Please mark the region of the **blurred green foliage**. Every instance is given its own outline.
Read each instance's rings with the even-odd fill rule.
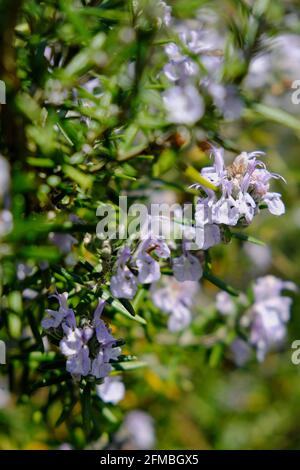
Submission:
[[[76,448],[85,448],[93,442],[97,448],[105,447],[119,427],[126,412],[134,408],[144,409],[154,417],[157,435],[157,448],[172,449],[279,449],[300,449],[299,416],[300,368],[291,364],[290,343],[300,337],[299,300],[296,295],[285,351],[269,355],[264,364],[252,362],[238,370],[224,344],[207,344],[204,336],[207,324],[220,326],[213,310],[214,297],[219,288],[208,277],[204,281],[191,331],[175,335],[167,332],[165,318],[151,303],[146,289],[141,291],[131,306],[110,297],[104,314],[119,337],[126,339],[124,362],[114,367],[125,372],[126,397],[119,406],[107,405],[84,391],[79,400],[78,391],[66,372],[56,351],[45,352],[40,324],[54,287],[70,293],[70,305],[83,312],[95,305],[100,292],[109,297],[103,285],[115,261],[115,252],[105,255],[105,246],[95,236],[97,206],[104,202],[118,204],[118,197],[123,191],[141,194],[141,200],[147,200],[147,191],[173,191],[181,202],[193,197],[186,189],[190,182],[184,171],[188,164],[199,170],[208,161],[202,145],[208,140],[215,141],[231,152],[259,149],[266,150],[273,171],[283,174],[288,183],[282,190],[288,211],[280,220],[261,214],[246,233],[265,242],[272,254],[269,271],[282,278],[300,282],[299,232],[300,228],[299,195],[300,173],[299,147],[300,129],[300,105],[283,106],[281,98],[287,95],[290,104],[292,91],[284,76],[274,77],[274,84],[254,91],[246,85],[251,61],[266,50],[264,39],[272,40],[281,34],[300,34],[300,11],[297,1],[175,0],[169,3],[176,19],[194,18],[197,10],[208,7],[217,17],[215,27],[225,38],[223,82],[237,87],[244,105],[241,118],[227,122],[205,95],[206,112],[198,127],[198,133],[190,133],[183,146],[180,141],[180,132],[166,121],[160,93],[167,86],[161,71],[166,59],[162,47],[165,42],[178,39],[161,30],[150,2],[142,2],[137,14],[133,1],[0,0],[0,78],[7,86],[7,105],[1,106],[1,153],[10,160],[12,174],[10,205],[15,225],[0,245],[0,285],[1,303],[0,336],[8,345],[7,366],[0,366],[4,376],[8,377],[11,393],[8,404],[0,408],[0,449],[55,448],[66,441]],[[252,280],[263,273],[244,251],[244,240],[233,238],[228,245],[217,246],[212,251],[214,275],[243,292]],[[69,265],[67,257],[48,238],[52,232],[72,235],[78,240],[73,252],[77,263]],[[102,88],[97,91],[86,86],[93,79],[99,79]],[[32,268],[27,276],[16,275],[23,263]],[[24,297],[25,288],[38,293],[33,299]]]

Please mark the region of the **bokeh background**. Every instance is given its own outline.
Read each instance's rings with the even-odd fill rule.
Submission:
[[[51,449],[60,447],[97,448],[116,445],[109,442],[108,436],[117,435],[127,414],[139,409],[151,417],[150,421],[142,414],[137,419],[148,437],[147,446],[159,449],[300,449],[300,367],[291,363],[291,343],[300,337],[299,297],[295,293],[287,339],[280,351],[270,353],[261,365],[254,358],[242,367],[236,365],[228,351],[213,361],[209,350],[188,331],[176,336],[154,322],[146,333],[140,325],[129,326],[125,321],[119,325],[127,339],[126,349],[147,363],[147,367],[123,373],[126,393],[116,410],[109,407],[99,419],[103,425],[101,439],[87,443],[79,420],[80,406],[74,406],[72,423],[55,424],[61,412],[61,403],[45,387],[29,395],[26,383],[32,367],[22,363],[22,354],[14,365],[0,366],[0,449]],[[9,154],[12,169],[13,207],[16,228],[1,247],[2,305],[1,334],[16,355],[20,354],[19,339],[27,327],[28,311],[37,318],[42,318],[48,295],[43,294],[32,304],[21,296],[25,287],[42,292],[47,283],[48,271],[36,270],[28,283],[26,276],[16,277],[17,265],[22,272],[22,263],[36,264],[45,260],[51,265],[60,263],[43,239],[44,213],[53,210],[48,198],[66,212],[70,206],[92,223],[94,210],[85,200],[76,206],[65,177],[81,187],[82,193],[89,190],[89,179],[83,180],[85,173],[73,173],[65,160],[63,172],[48,174],[61,157],[51,130],[55,122],[53,113],[49,126],[42,127],[39,114],[41,96],[52,73],[42,59],[46,46],[63,49],[61,58],[66,74],[56,76],[68,88],[73,87],[82,66],[74,61],[68,69],[68,56],[83,51],[82,60],[92,51],[91,41],[100,30],[110,37],[101,54],[114,54],[114,60],[107,63],[99,56],[101,73],[107,77],[114,103],[119,101],[126,109],[126,99],[116,87],[119,75],[126,80],[124,68],[136,44],[127,30],[127,40],[120,44],[112,26],[121,30],[125,2],[95,2],[95,8],[107,3],[107,12],[101,25],[88,15],[84,21],[73,10],[73,2],[24,0],[18,19],[14,20],[10,2],[1,1],[1,29],[7,32],[5,51],[1,50],[1,77],[8,83],[8,106],[1,109],[2,151]],[[282,192],[287,214],[277,219],[261,212],[246,233],[266,242],[264,248],[234,240],[228,245],[215,247],[212,251],[215,273],[231,285],[243,291],[258,277],[268,273],[300,284],[300,193],[300,104],[292,103],[292,82],[300,78],[300,9],[297,1],[169,1],[176,21],[206,17],[206,27],[228,42],[224,75],[231,85],[238,88],[242,106],[241,115],[233,120],[219,117],[217,129],[208,121],[200,132],[199,141],[212,138],[225,146],[228,162],[238,151],[265,150],[267,167],[284,176],[288,184],[275,181],[274,186]],[[138,183],[130,182],[132,190],[148,187],[155,194],[158,178],[165,197],[184,199],[183,190],[171,188],[174,183],[188,184],[174,165],[162,169],[158,159],[155,177],[144,163],[119,170],[138,177]],[[201,328],[203,318],[213,310],[217,288],[205,280],[194,309],[194,328]],[[64,150],[75,166],[82,161],[80,150],[86,138],[79,121],[74,128],[64,125],[64,135],[75,142],[73,151],[69,151],[69,142],[63,142]],[[106,176],[97,179],[97,200],[123,187],[124,178],[109,179],[116,167],[112,167]],[[201,167],[208,158],[196,142],[186,150],[181,150],[180,157]],[[253,22],[245,12],[254,5],[259,16],[260,42],[251,42]],[[143,300],[136,308],[145,318],[153,314],[151,304]],[[112,114],[102,109],[106,127],[117,125]],[[162,67],[166,58],[159,50],[155,64]],[[84,257],[92,259],[80,242],[76,250]],[[143,38],[140,54],[145,61],[147,39]],[[149,134],[154,121],[148,116],[144,116]],[[230,111],[237,105],[230,100],[223,106]],[[29,216],[33,209],[40,217],[36,222]],[[247,61],[239,52],[248,50]],[[13,33],[9,22],[15,22]],[[64,200],[58,195],[65,190]],[[67,101],[65,109],[73,109]],[[93,172],[87,178],[97,178]],[[62,282],[58,273],[56,282]]]

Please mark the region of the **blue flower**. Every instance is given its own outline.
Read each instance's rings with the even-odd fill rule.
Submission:
[[[294,283],[284,281],[274,276],[269,275],[258,279],[253,286],[254,298],[254,303],[247,315],[250,320],[250,343],[256,347],[258,360],[262,361],[269,350],[278,345],[284,340],[286,333],[286,324],[290,317],[290,311],[292,300],[290,297],[284,296],[281,293],[283,289],[294,291],[298,288]]]
[[[131,299],[135,296],[137,289],[138,284],[137,279],[127,265],[131,259],[131,252],[129,247],[125,246],[120,253],[117,262],[117,270],[115,275],[111,277],[110,284],[110,289],[114,297],[119,298]]]
[[[249,225],[259,210],[260,205],[264,203],[273,215],[282,215],[285,211],[284,205],[280,194],[269,192],[270,183],[269,182],[272,178],[279,179],[284,179],[279,175],[269,172],[262,161],[256,158],[264,154],[259,151],[250,153],[244,152],[237,156],[231,165],[226,168],[224,160],[224,151],[220,148],[212,147],[212,153],[214,157],[213,165],[202,169],[201,175],[220,190],[220,198],[211,190],[198,184],[191,185],[194,187],[203,189],[207,194],[207,198],[199,198],[197,208],[196,217],[196,221],[205,224],[214,224],[231,226],[242,225]]]
[[[138,249],[136,259],[136,263],[138,270],[138,281],[143,284],[147,284],[152,283],[156,281],[160,278],[160,267],[159,262],[152,257],[152,253],[158,257],[164,259],[169,258],[170,254],[170,250],[166,242],[163,238],[152,236],[154,235],[149,235],[146,239],[142,241]]]
[[[116,404],[121,401],[124,397],[125,393],[125,387],[120,377],[108,376],[104,380],[103,384],[96,386],[96,392],[100,399],[101,398],[103,402],[108,403]]]
[[[72,309],[68,307],[67,301],[69,293],[65,292],[62,294],[57,293],[51,296],[56,298],[59,303],[59,310],[57,311],[50,309],[46,309],[47,317],[42,320],[42,326],[44,329],[57,328],[62,324],[66,324],[70,327],[76,327],[76,321],[74,313]]]

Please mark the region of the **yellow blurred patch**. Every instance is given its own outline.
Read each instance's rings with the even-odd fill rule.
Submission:
[[[24,447],[24,450],[48,450],[49,448],[46,444],[42,442],[37,442],[33,441],[29,443]]]
[[[170,399],[178,399],[180,395],[180,392],[178,388],[175,384],[162,380],[156,373],[148,369],[145,373],[145,379],[154,391],[157,392],[161,393],[166,396]]]

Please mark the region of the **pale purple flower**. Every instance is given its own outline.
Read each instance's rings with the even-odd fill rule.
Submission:
[[[167,78],[172,82],[179,81],[182,83],[188,77],[193,76],[197,74],[199,70],[198,65],[191,59],[187,55],[183,55],[178,45],[174,43],[170,43],[165,46],[165,51],[169,58],[169,62],[164,66],[164,72]]]
[[[68,357],[66,364],[66,370],[71,374],[76,377],[87,376],[90,372],[91,364],[91,360],[89,356],[89,348],[84,344],[81,349],[74,355]]]
[[[193,85],[186,85],[184,86],[175,86],[165,91],[163,95],[163,100],[165,108],[167,112],[167,117],[170,122],[177,124],[193,125],[204,115],[204,103],[202,97]]]
[[[263,41],[263,49],[265,53],[252,59],[246,79],[245,84],[245,89],[251,88],[259,91],[259,96],[264,90],[263,99],[266,104],[282,109],[292,113],[297,113],[297,106],[294,105],[291,99],[291,92],[289,86],[283,88],[282,84],[292,82],[300,77],[300,55],[299,51],[300,43],[298,34],[283,33],[271,38],[265,38]],[[280,93],[274,93],[274,87],[279,86],[281,91]]]
[[[198,65],[194,62],[188,57],[184,57],[181,61],[171,61],[167,63],[164,67],[164,73],[169,80],[173,82],[180,81],[182,82],[186,77],[193,76],[197,74],[199,70]]]
[[[273,276],[269,275],[258,279],[255,283],[253,287],[254,296],[255,300],[248,315],[251,320],[250,342],[256,347],[258,360],[262,361],[269,350],[282,343],[286,335],[286,324],[290,317],[290,311],[292,299],[281,294],[282,289],[293,290],[297,290],[294,283],[283,281]]]
[[[226,173],[224,158],[224,149],[215,147],[212,147],[212,152],[214,159],[213,166],[204,167],[201,172],[202,176],[203,176],[214,185],[217,186],[221,185],[222,182],[225,177]],[[200,185],[194,185],[196,187]]]
[[[102,378],[107,376],[112,369],[110,362],[112,360],[117,360],[122,350],[118,347],[116,347],[116,342],[115,338],[111,335],[111,331],[100,317],[102,313],[104,305],[104,301],[100,299],[97,307],[94,314],[93,325],[95,329],[97,339],[99,343],[100,347],[99,351],[96,357],[92,362],[92,368],[91,373],[97,378]]]
[[[160,278],[161,273],[160,272],[160,265],[150,254],[146,253],[141,253],[137,259],[136,263],[138,270],[138,281],[143,284],[150,284],[156,281]]]
[[[135,296],[137,289],[137,279],[126,265],[123,269],[118,271],[117,274],[112,277],[110,283],[110,287],[113,297],[120,298],[131,299]]]
[[[246,364],[249,359],[251,355],[251,349],[247,342],[239,338],[238,338],[234,340],[230,346],[230,349],[233,355],[233,359],[235,363],[238,367],[241,367]]]
[[[104,355],[102,350],[100,350],[98,354],[92,363],[92,367],[91,371],[92,375],[96,377],[98,379],[103,378],[109,375],[109,374],[112,370],[112,366],[107,362],[104,361]]]
[[[199,290],[199,284],[192,281],[188,281],[180,282],[175,279],[175,277],[167,276],[163,276],[160,281],[161,282],[152,285],[150,291],[152,300],[155,306],[165,313],[169,315],[168,328],[173,332],[179,331],[187,327],[191,321],[191,309],[194,302],[195,295]]]
[[[64,330],[65,334],[64,338],[60,342],[60,349],[63,355],[67,356],[66,368],[68,372],[75,376],[85,376],[89,374],[91,366],[91,360],[89,356],[89,349],[87,345],[93,334],[93,330],[90,328],[71,328],[65,325],[64,326]]]
[[[236,201],[236,206],[238,210],[239,216],[239,218],[244,217],[247,224],[251,223],[255,214],[256,207],[256,203],[255,202],[249,193],[244,193],[240,192]]]
[[[178,63],[180,63],[184,58],[185,57],[180,50],[179,46],[175,43],[171,42],[172,43],[168,43],[165,47],[165,51],[171,61]]]
[[[73,450],[73,446],[72,448],[71,444],[67,443],[62,443],[58,448],[58,450],[64,451],[68,451]]]
[[[245,243],[244,248],[247,254],[251,260],[256,270],[263,271],[264,271],[271,265],[272,259],[272,254],[270,248],[267,246],[258,245],[251,243]]]
[[[153,254],[162,259],[167,259],[170,255],[170,250],[166,242],[163,238],[150,235],[149,237],[142,241],[138,249],[136,259],[136,265],[138,269],[138,281],[143,284],[153,283],[159,279],[161,274],[159,262],[155,260],[152,256]]]
[[[115,343],[115,339],[114,339],[105,323],[100,317],[103,311],[104,305],[105,305],[105,301],[101,299],[99,299],[98,305],[94,313],[93,325],[95,329],[97,339],[101,346],[105,346],[110,345]]]
[[[129,246],[125,246],[120,253],[117,263],[117,272],[111,279],[110,286],[113,296],[120,298],[125,298],[132,299],[134,296],[137,290],[138,283],[146,284],[154,282],[158,280],[160,276],[160,267],[159,263],[152,255],[165,259],[170,256],[170,250],[165,240],[161,237],[157,237],[149,233],[146,238],[140,242],[140,243],[133,259]],[[138,273],[137,277],[135,276],[129,267],[130,262],[132,269],[138,269]]]
[[[217,224],[206,224],[203,228],[203,243],[200,248],[203,250],[207,250],[212,247],[220,243],[221,243],[221,233],[219,228]]]
[[[232,298],[227,292],[223,291],[222,291],[217,294],[216,299],[216,307],[219,312],[224,315],[230,315],[235,313],[236,311],[236,306]]]
[[[18,263],[17,264],[17,278],[22,281],[26,279],[28,277],[32,275],[34,271],[34,267],[31,265],[27,263],[20,262]]]
[[[207,44],[206,44],[204,39],[203,32],[199,30],[189,29],[186,27],[182,27],[179,36],[181,40],[187,47],[192,53],[197,54],[207,51]]]
[[[54,297],[58,300],[59,304],[59,310],[57,311],[50,309],[46,309],[47,316],[42,321],[42,326],[44,329],[57,328],[64,323],[70,327],[76,327],[76,321],[74,313],[72,309],[68,307],[67,298],[68,300],[68,293],[66,292],[62,294],[55,294],[51,296]]]
[[[149,414],[143,411],[139,410],[130,411],[126,416],[120,432],[124,435],[128,437],[131,444],[133,448],[143,450],[148,449],[152,449],[155,443],[155,435],[153,419]]]
[[[196,243],[199,249],[206,250],[220,243],[221,243],[221,234],[220,229],[217,223],[213,223],[213,219],[212,215],[214,206],[216,199],[215,195],[213,191],[208,190],[208,197],[204,198],[199,198],[197,203],[195,216],[196,224]]]
[[[284,204],[281,199],[281,194],[277,193],[275,193],[267,192],[263,199],[263,200],[266,204],[268,207],[268,209],[271,214],[279,216],[284,214],[285,212],[285,208]]]
[[[62,67],[64,62],[65,56],[62,52],[62,48],[61,44],[57,43],[55,43],[49,45],[45,47],[44,52],[44,56],[50,65],[53,67],[56,65],[55,63],[57,58],[59,58],[57,65],[58,67]]]
[[[157,5],[158,11],[159,23],[164,25],[168,28],[171,24],[172,20],[172,9],[165,1],[161,0],[159,0]]]
[[[249,70],[246,78],[245,79],[245,85],[247,89],[262,89],[268,82],[270,83],[273,75],[272,71],[272,67],[271,58],[270,54],[259,55],[254,57],[251,61],[249,66]]]
[[[13,227],[13,219],[12,214],[9,210],[5,209],[1,211],[0,212],[0,238],[5,236],[9,234]]]
[[[184,252],[179,258],[174,258],[172,262],[173,268],[173,272],[176,279],[181,282],[188,281],[198,281],[202,277],[203,271],[201,264],[197,257],[188,252],[189,251],[184,250]]]
[[[22,296],[24,299],[31,300],[35,299],[39,294],[39,292],[33,289],[27,288],[22,291]]]
[[[253,291],[255,296],[255,300],[256,302],[280,296],[282,290],[297,291],[297,285],[290,281],[284,281],[272,275],[266,275],[268,276],[261,277],[257,279],[253,287]]]
[[[73,245],[78,243],[78,242],[74,237],[69,234],[59,233],[55,233],[51,232],[49,235],[49,238],[52,243],[58,247],[62,254],[69,254],[72,249]]]
[[[60,349],[63,354],[68,357],[76,354],[86,345],[93,335],[93,330],[89,328],[87,331],[81,328],[77,328],[77,327],[73,329],[67,326],[64,326],[64,330],[65,336],[60,342]]]
[[[215,32],[215,28],[206,29],[203,25],[198,22],[191,22],[181,21],[176,24],[175,30],[178,34],[179,41],[183,44],[169,43],[165,47],[165,51],[169,58],[169,62],[164,68],[164,72],[168,79],[172,81],[178,81],[182,84],[188,81],[191,76],[197,76],[199,73],[199,67],[195,60],[191,59],[187,51],[194,55],[201,55],[201,61],[207,69],[210,75],[219,75],[220,69],[220,58],[213,56],[212,52],[219,48],[220,39]]]
[[[222,84],[209,81],[208,86],[208,90],[212,97],[214,101],[215,106],[220,110],[226,120],[234,120],[240,118],[243,111],[243,103],[241,99],[238,94],[237,88],[233,85],[229,85],[225,86]]]
[[[121,349],[118,347],[114,347],[110,346],[104,346],[98,353],[95,359],[93,360],[91,374],[95,376],[98,379],[106,377],[111,372],[112,368],[111,363],[110,365],[110,360],[117,360],[121,353]]]
[[[251,329],[250,342],[257,348],[257,357],[259,361],[263,361],[267,352],[275,345],[279,344],[284,340],[286,333],[286,327],[285,322],[280,317],[280,312],[283,307],[285,311],[289,309],[291,302],[277,298],[276,299],[263,302],[259,304],[254,304],[252,310],[253,320]]]
[[[117,271],[115,275],[111,277],[110,285],[110,289],[114,297],[119,298],[131,299],[135,296],[137,289],[137,279],[127,265],[130,260],[131,256],[131,252],[129,247],[125,246],[122,250],[119,256],[117,263]]]
[[[125,388],[124,384],[119,376],[110,376],[105,378],[104,383],[96,386],[96,392],[99,397],[103,402],[107,403],[111,403],[115,405],[123,399],[125,395]]]
[[[166,259],[169,258],[170,254],[170,250],[164,238],[155,236],[151,234],[145,238],[141,243],[138,249],[138,253],[137,256],[138,256],[142,253],[153,253],[158,257],[162,259]]]
[[[7,408],[11,400],[11,395],[9,391],[9,386],[8,377],[0,377],[0,409],[3,409]]]
[[[116,347],[115,344],[109,344],[111,345],[104,346],[103,350],[104,354],[104,361],[106,362],[118,360],[119,357],[121,353],[121,349],[120,347]]]
[[[235,226],[240,218],[240,213],[237,202],[230,195],[229,197],[222,197],[213,205],[212,210],[212,215],[213,221],[217,224],[224,224],[230,226]]]
[[[10,185],[10,167],[8,162],[1,154],[0,157],[0,201],[1,203],[1,199],[5,197],[5,196],[8,192]]]
[[[98,91],[101,90],[101,83],[99,79],[100,78],[92,78],[82,85],[82,86],[87,92],[94,95],[99,96],[101,95],[101,92]]]

